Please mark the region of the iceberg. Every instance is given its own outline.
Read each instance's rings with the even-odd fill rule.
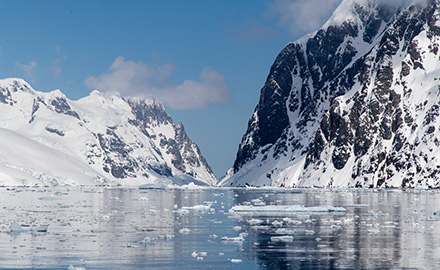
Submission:
[[[241,205],[237,205],[232,207],[229,211],[229,213],[234,214],[266,214],[270,215],[277,214],[286,214],[305,213],[303,212],[310,213],[345,213],[346,209],[342,207],[326,206],[319,206],[307,207],[299,205],[271,205],[263,206]]]

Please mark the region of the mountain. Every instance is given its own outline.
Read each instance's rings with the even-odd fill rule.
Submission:
[[[440,66],[440,0],[418,1],[344,0],[323,27],[315,32],[287,45],[280,53],[271,68],[265,84],[262,89],[260,99],[241,142],[234,165],[220,184],[226,186],[267,186],[312,187],[440,187]],[[400,5],[391,4],[399,1]]]
[[[196,144],[189,139],[181,123],[176,125],[165,111],[163,105],[156,100],[146,99],[128,99],[115,95],[94,91],[88,96],[76,101],[69,100],[63,93],[57,90],[48,93],[36,91],[27,83],[20,79],[6,79],[0,81],[0,185],[97,185],[115,184],[126,185],[155,184],[186,184],[192,182],[199,184],[215,185],[217,180]]]

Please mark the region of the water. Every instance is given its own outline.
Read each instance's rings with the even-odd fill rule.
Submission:
[[[440,208],[440,190],[330,190],[320,189],[298,190],[218,189],[184,190],[178,189],[156,190],[87,188],[55,189],[0,189],[0,269],[142,269],[436,269],[440,263],[440,215],[434,215]],[[304,211],[276,213],[272,212],[230,213],[230,209],[237,205],[272,205],[276,207],[283,205],[304,205]],[[316,206],[325,209],[329,206],[344,208],[344,212],[308,211]],[[42,225],[49,225],[46,232],[35,230]]]

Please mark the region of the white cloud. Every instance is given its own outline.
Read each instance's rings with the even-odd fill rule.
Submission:
[[[37,62],[35,61],[31,61],[27,64],[21,64],[21,63],[17,61],[16,64],[16,65],[24,74],[24,76],[32,80],[35,80],[36,78],[36,72]]]
[[[57,57],[52,63],[52,70],[55,77],[59,77],[59,76],[62,71],[62,69],[59,64],[60,64],[60,62],[67,60],[67,56],[61,54],[60,47],[58,46],[56,46],[56,57]]]
[[[267,5],[268,9],[267,11],[270,15],[278,17],[280,26],[285,27],[291,35],[295,36],[309,33],[320,28],[332,14],[333,12],[342,1],[343,0],[272,0]],[[374,3],[391,7],[396,9],[402,7],[407,7],[412,4],[426,4],[428,0],[347,0],[347,1],[363,3],[368,2]]]
[[[169,84],[167,80],[173,73],[176,68],[175,64],[165,64],[155,67],[149,65],[140,61],[136,62],[130,60],[126,60],[122,57],[117,57],[109,68],[107,72],[103,73],[97,77],[91,76],[86,79],[85,84],[91,89],[97,89],[102,91],[117,92],[127,96],[142,96],[155,98],[160,100],[166,105],[174,109],[192,109],[196,108],[200,109],[213,104],[219,104],[227,102],[231,97],[231,93],[224,76],[211,68],[207,67],[201,72],[199,81],[191,80],[186,80],[182,83],[178,85]]]
[[[287,29],[290,34],[295,36],[304,34],[316,30],[325,23],[326,19],[328,19],[341,1],[342,0],[272,0],[274,1],[268,4],[269,12],[271,14],[279,17],[279,24]]]

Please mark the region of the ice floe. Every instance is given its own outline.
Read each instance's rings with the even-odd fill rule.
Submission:
[[[267,205],[263,206],[241,205],[237,205],[230,208],[230,213],[235,214],[233,213],[240,214],[254,214],[252,213],[260,214],[258,213],[270,215],[276,214],[301,213],[306,212],[319,213],[346,212],[346,209],[342,207],[326,206],[319,206],[307,207],[299,205]]]

